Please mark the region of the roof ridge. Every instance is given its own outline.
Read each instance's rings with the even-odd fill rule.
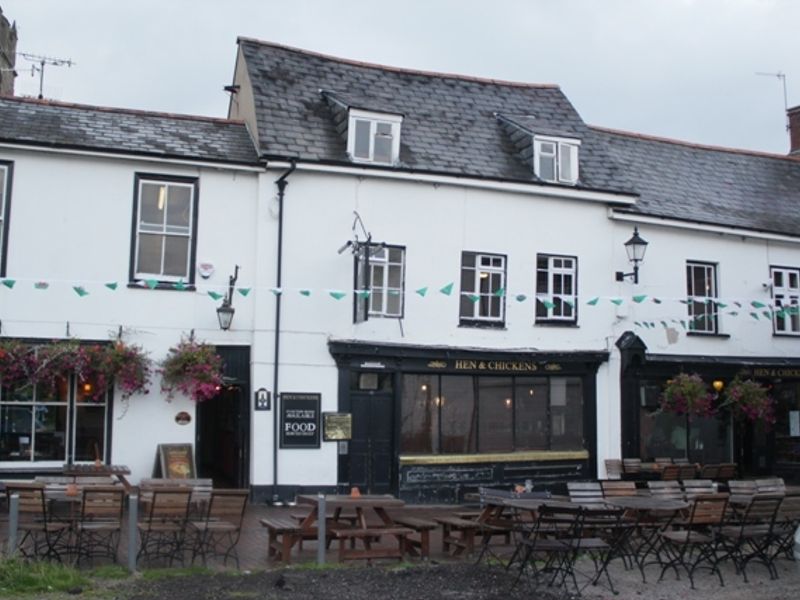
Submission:
[[[399,67],[345,58],[287,45],[244,36],[239,36],[236,43],[249,42],[260,45],[273,47],[310,56],[321,58],[355,66],[399,73],[455,79],[477,83],[490,84],[533,89],[560,89],[559,84],[545,83],[529,83],[490,78],[485,78],[466,75]]]
[[[193,115],[125,108],[111,107],[65,102],[47,99],[30,98],[24,97],[5,95],[0,95],[0,101],[11,101],[38,105],[43,106],[50,106],[111,113],[120,114],[128,114],[149,117],[156,117],[176,119],[192,121],[199,121],[223,124],[244,124],[244,120],[198,115]]]
[[[744,155],[780,159],[786,159],[796,162],[800,161],[800,156],[796,156],[760,151],[698,143],[648,134],[640,133],[586,124],[592,130],[646,140],[667,143],[704,150],[709,150]]]

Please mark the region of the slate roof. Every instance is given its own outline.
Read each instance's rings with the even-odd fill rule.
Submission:
[[[522,182],[537,182],[531,163],[523,160],[497,114],[534,116],[549,127],[572,132],[581,139],[579,188],[624,192],[630,189],[622,172],[613,162],[558,86],[526,84],[417,71],[351,61],[241,37],[239,43],[253,89],[260,151],[267,158],[295,158],[299,160],[351,165],[346,153],[346,137],[340,112],[333,104],[403,115],[399,166],[386,168]]]
[[[629,212],[658,217],[662,217],[800,236],[800,158],[706,146],[592,127],[597,137],[604,142],[618,163],[624,166],[640,197],[636,205],[625,208]]]
[[[243,164],[257,164],[258,156],[253,142],[243,123],[229,120],[68,104],[11,97],[0,97],[0,142],[161,157]]]

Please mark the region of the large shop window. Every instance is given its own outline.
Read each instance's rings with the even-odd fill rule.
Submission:
[[[694,332],[712,334],[718,333],[718,313],[717,300],[718,296],[717,283],[717,270],[716,265],[711,263],[687,262],[686,272],[687,278],[688,311],[689,321],[689,329]]]
[[[409,454],[457,454],[507,452],[534,450],[585,450],[583,424],[583,386],[579,377],[495,377],[452,375],[405,375],[403,379],[401,441],[401,452]]]
[[[460,323],[468,325],[491,325],[500,326],[504,324],[506,273],[506,257],[502,255],[477,253],[464,251],[462,255],[460,308]]]
[[[195,243],[198,184],[197,179],[187,178],[170,178],[136,174],[136,196],[134,204],[134,228],[133,253],[130,276],[131,281],[151,278],[164,282],[194,282],[194,247]]]
[[[697,416],[690,418],[660,409],[660,399],[665,381],[644,382],[639,389],[640,458],[651,461],[657,457],[686,458],[693,462],[702,464],[732,462],[732,431],[730,414],[723,411],[712,417],[701,418]]]
[[[31,462],[39,463],[54,462],[59,466],[68,461],[88,461],[105,458],[105,451],[109,441],[108,418],[109,403],[108,394],[104,394],[100,400],[95,400],[92,395],[96,382],[84,381],[79,384],[75,376],[58,379],[52,389],[38,384],[12,389],[0,388],[0,461]]]
[[[775,439],[775,465],[777,469],[789,472],[796,471],[800,466],[800,381],[779,381],[773,386],[772,395],[775,400],[775,409],[776,422],[773,428]]]
[[[775,308],[773,324],[775,333],[780,334],[800,335],[800,270],[795,268],[772,267],[771,272],[773,301]]]
[[[356,290],[369,290],[369,295],[356,295],[356,322],[360,322],[372,317],[403,318],[403,299],[405,248],[398,246],[385,246],[363,245],[356,254]]]

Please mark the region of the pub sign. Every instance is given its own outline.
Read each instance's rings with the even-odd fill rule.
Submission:
[[[280,394],[280,448],[320,448],[320,415],[321,395],[317,393],[289,393],[285,392]]]

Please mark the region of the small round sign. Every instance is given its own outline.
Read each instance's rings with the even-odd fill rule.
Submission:
[[[182,411],[177,413],[175,417],[175,422],[180,425],[188,425],[191,421],[191,416],[187,411]]]

